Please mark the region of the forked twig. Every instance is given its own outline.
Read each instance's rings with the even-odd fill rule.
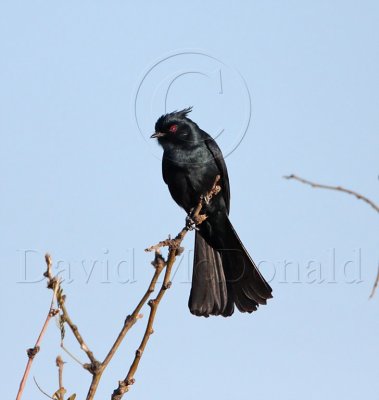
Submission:
[[[62,324],[61,330],[62,340],[63,340],[64,333],[63,324],[67,323],[78,342],[81,348],[87,355],[91,363],[90,365],[84,363],[84,367],[89,370],[94,369],[98,363],[92,352],[88,347],[85,342],[76,325],[74,324],[69,315],[67,309],[65,305],[66,297],[63,292],[63,290],[58,279],[52,274],[52,260],[50,255],[46,253],[45,259],[48,266],[47,270],[44,275],[48,280],[47,288],[54,288],[57,282],[58,284],[57,291],[56,295],[58,306],[61,311],[60,317]]]
[[[154,291],[160,274],[166,268],[163,282],[156,298],[149,300],[150,312],[145,332],[139,347],[125,379],[119,382],[119,387],[112,393],[112,400],[120,400],[134,382],[134,377],[143,353],[150,337],[153,332],[153,324],[159,304],[167,290],[171,285],[170,279],[172,268],[177,256],[182,252],[180,245],[188,231],[192,230],[190,226],[185,226],[174,239],[169,238],[145,250],[148,251],[155,251],[155,256],[152,263],[155,271],[147,290],[131,315],[127,316],[120,332],[103,361],[99,362],[87,345],[77,327],[70,318],[65,304],[66,298],[61,287],[59,279],[52,274],[52,260],[48,253],[45,257],[47,269],[44,275],[47,279],[48,283],[47,287],[53,290],[53,296],[48,315],[34,348],[27,350],[29,358],[16,400],[20,400],[29,374],[32,362],[39,349],[40,343],[45,333],[50,319],[60,312],[61,347],[87,370],[92,374],[92,380],[86,399],[93,400],[101,378],[104,371],[118,349],[126,334],[141,316],[140,311]],[[65,333],[64,326],[65,322],[68,325],[81,348],[86,354],[90,362],[89,364],[84,364],[65,349],[63,341]],[[221,176],[217,176],[212,188],[206,195],[201,197],[191,216],[195,225],[199,225],[208,217],[204,214],[200,214],[203,206],[209,202],[211,198],[219,193],[221,188],[218,184]],[[63,362],[59,355],[56,361],[59,373],[59,388],[52,398],[42,390],[36,382],[38,388],[49,398],[63,400],[66,391],[63,385]],[[167,262],[161,255],[160,248],[165,246],[169,248]],[[56,298],[59,310],[52,308]],[[73,400],[77,396],[73,394],[68,400]]]
[[[97,369],[99,363],[92,352],[87,345],[79,331],[78,327],[73,322],[69,314],[65,304],[66,300],[66,297],[61,286],[59,281],[52,273],[52,260],[50,255],[46,253],[45,258],[47,265],[48,263],[48,268],[44,275],[48,279],[48,283],[47,288],[53,288],[58,283],[57,291],[56,295],[58,306],[61,311],[60,317],[61,341],[61,346],[67,353],[67,351],[64,347],[63,341],[64,335],[64,324],[66,323],[69,327],[80,346],[80,347],[85,353],[90,361],[90,364],[83,364],[78,361],[83,367],[92,373]]]
[[[67,310],[65,303],[66,298],[63,294],[60,296],[58,296],[58,303],[61,310],[61,318],[63,323],[67,323],[80,346],[80,347],[85,353],[90,361],[90,364],[84,364],[83,367],[88,370],[92,373],[98,368],[99,363],[92,352],[87,345],[78,329],[77,325],[74,324]]]

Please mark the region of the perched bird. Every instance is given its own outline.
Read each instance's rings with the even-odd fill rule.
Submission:
[[[212,198],[203,210],[208,218],[198,226],[195,236],[194,262],[191,292],[188,305],[191,312],[198,316],[221,315],[225,317],[233,315],[235,305],[239,311],[251,313],[261,304],[266,304],[267,299],[272,297],[272,290],[259,271],[240,240],[228,217],[230,206],[230,192],[228,174],[224,159],[220,149],[212,137],[202,130],[187,116],[193,108],[187,108],[161,116],[156,122],[155,132],[150,138],[156,138],[164,150],[162,165],[163,178],[173,198],[190,216],[193,209],[198,203],[201,196],[206,194],[212,187],[217,176],[220,175],[221,192]]]

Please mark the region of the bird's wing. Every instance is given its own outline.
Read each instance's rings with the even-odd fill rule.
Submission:
[[[207,137],[204,142],[213,156],[215,160],[217,166],[220,172],[222,185],[222,190],[221,194],[223,195],[226,206],[229,214],[230,206],[230,188],[228,174],[226,165],[221,151],[214,139],[210,135],[206,134]]]

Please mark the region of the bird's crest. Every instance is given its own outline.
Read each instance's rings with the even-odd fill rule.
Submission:
[[[182,110],[176,110],[170,113],[165,114],[160,117],[157,121],[156,124],[156,128],[160,128],[166,124],[170,121],[179,121],[185,118],[187,118],[187,115],[191,112],[193,107],[192,106],[186,108]],[[158,130],[160,129],[155,129]]]

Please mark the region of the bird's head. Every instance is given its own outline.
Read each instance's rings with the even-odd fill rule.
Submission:
[[[196,131],[197,125],[190,119],[186,116],[192,111],[192,107],[190,107],[179,111],[175,111],[161,116],[157,121],[155,125],[155,132],[150,138],[157,138],[159,143],[164,147],[171,143],[176,144],[185,143],[189,144],[196,140]]]

